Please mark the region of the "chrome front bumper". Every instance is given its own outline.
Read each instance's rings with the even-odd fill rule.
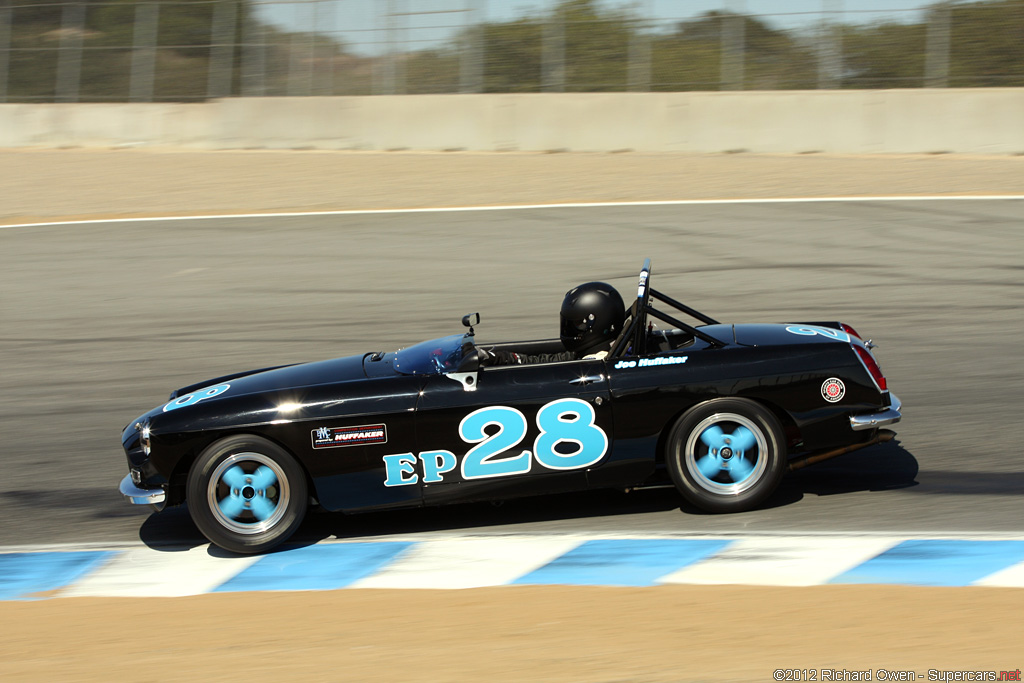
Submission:
[[[141,505],[151,504],[156,505],[160,505],[165,502],[166,494],[163,488],[147,489],[140,488],[133,482],[130,473],[122,479],[119,486],[120,493],[126,497],[130,503]]]
[[[873,429],[893,424],[900,421],[902,416],[900,411],[902,404],[895,394],[890,394],[891,406],[883,411],[875,413],[850,416],[850,421],[851,429],[857,431]]]

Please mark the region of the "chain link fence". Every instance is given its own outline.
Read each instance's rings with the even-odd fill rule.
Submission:
[[[514,10],[500,0],[108,0],[68,2],[0,0],[0,102],[193,101],[235,96],[304,96],[450,93],[738,90],[1024,86],[1024,0],[922,3],[911,0],[892,0],[890,9],[863,9],[857,0],[792,0],[786,12],[764,12],[784,4],[762,0],[561,0],[538,0]]]

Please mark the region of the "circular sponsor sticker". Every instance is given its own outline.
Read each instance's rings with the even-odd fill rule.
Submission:
[[[845,394],[845,386],[841,379],[835,378],[828,378],[823,384],[821,388],[821,394],[826,401],[833,403],[837,402],[842,399]]]

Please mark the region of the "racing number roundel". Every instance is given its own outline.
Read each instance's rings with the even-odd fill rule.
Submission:
[[[823,384],[821,388],[821,393],[824,399],[832,404],[842,399],[845,394],[845,384],[838,378],[828,378]]]

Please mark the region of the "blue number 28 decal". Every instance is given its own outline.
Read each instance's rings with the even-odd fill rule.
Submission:
[[[466,479],[489,478],[529,472],[531,465],[530,452],[525,450],[513,457],[494,461],[493,457],[513,448],[520,443],[526,434],[527,420],[520,411],[508,407],[498,406],[480,409],[469,414],[460,422],[459,435],[465,442],[478,444],[466,453],[462,462],[462,476]],[[489,437],[484,430],[489,425],[497,425],[500,430]]]
[[[513,456],[497,457],[516,450],[526,436],[528,422],[521,411],[507,406],[493,406],[479,409],[466,416],[459,425],[459,437],[468,444],[475,444],[462,458],[461,471],[463,479],[469,480],[508,476],[530,472],[534,459],[547,469],[568,470],[584,468],[599,462],[606,454],[608,447],[608,435],[595,423],[596,415],[591,405],[581,399],[569,398],[554,401],[543,406],[537,413],[536,424],[540,432],[533,444],[533,451],[523,450]],[[415,484],[419,478],[413,466],[417,458],[410,453],[384,456],[386,474],[385,487]],[[443,474],[455,468],[455,456],[447,451],[429,451],[420,454],[418,459],[422,462],[425,483],[443,481]],[[497,425],[498,430],[488,436],[486,429]]]
[[[545,405],[537,414],[536,421],[541,432],[534,443],[534,453],[538,461],[547,468],[562,470],[583,468],[596,463],[606,454],[608,443],[607,434],[595,424],[595,413],[590,404],[579,399],[561,399]],[[573,453],[564,454],[555,449],[562,443],[569,443],[577,445]]]

